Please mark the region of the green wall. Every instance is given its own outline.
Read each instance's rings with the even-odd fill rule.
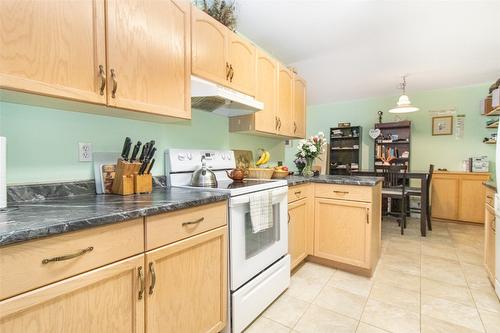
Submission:
[[[248,135],[228,133],[228,118],[193,109],[192,120],[171,124],[164,124],[62,110],[15,103],[0,102],[0,135],[7,137],[8,146],[7,163],[7,184],[50,182],[74,180],[84,180],[93,178],[92,162],[78,162],[78,142],[90,142],[94,152],[120,151],[125,137],[130,136],[134,141],[139,140],[144,141],[154,139],[158,148],[157,158],[153,171],[153,175],[163,175],[163,151],[168,148],[246,149],[255,151],[260,147],[270,150],[273,161],[282,160],[284,156],[283,140]]]
[[[403,120],[412,120],[412,133],[411,170],[426,170],[431,162],[435,164],[436,168],[446,168],[450,170],[461,170],[462,161],[468,157],[485,155],[489,157],[490,161],[494,161],[495,155],[495,145],[487,145],[482,143],[483,137],[488,137],[493,130],[484,128],[487,117],[480,115],[479,108],[480,100],[485,97],[488,91],[489,84],[477,85],[428,91],[416,93],[408,93],[413,104],[420,108],[419,112],[399,116]],[[368,132],[378,120],[377,111],[382,110],[384,113],[383,122],[397,121],[395,116],[386,111],[395,106],[398,96],[359,100],[330,104],[309,106],[307,116],[307,134],[312,135],[322,130],[328,135],[330,127],[336,127],[338,122],[348,121],[353,125],[359,125],[363,127],[362,161],[362,168],[373,166],[373,140],[368,136]],[[428,111],[448,109],[454,107],[458,114],[465,114],[464,138],[457,138],[453,135],[449,136],[432,136],[431,125],[432,116]],[[292,147],[285,150],[286,162],[291,165],[296,148],[296,140]],[[494,163],[490,163],[490,171],[494,170]]]

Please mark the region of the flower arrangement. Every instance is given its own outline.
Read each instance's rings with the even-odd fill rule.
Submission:
[[[313,176],[312,165],[314,161],[319,155],[323,153],[326,143],[325,137],[323,132],[319,132],[316,136],[312,136],[305,140],[301,140],[297,146],[297,153],[295,154],[296,158],[294,161],[295,164],[301,173],[305,176]]]

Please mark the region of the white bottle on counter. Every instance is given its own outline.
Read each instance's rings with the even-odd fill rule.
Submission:
[[[4,137],[0,137],[0,209],[7,207],[6,184],[6,138]]]

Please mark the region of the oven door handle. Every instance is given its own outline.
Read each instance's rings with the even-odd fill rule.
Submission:
[[[265,191],[272,191],[272,200],[273,204],[280,203],[283,199],[287,197],[288,193],[288,188],[286,185],[285,187],[281,187],[276,189],[268,190]],[[240,206],[249,203],[250,199],[250,194],[243,194],[245,195],[241,195],[234,197],[230,198],[229,202],[229,206],[230,208]]]

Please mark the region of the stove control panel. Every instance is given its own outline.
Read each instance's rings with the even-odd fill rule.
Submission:
[[[201,166],[202,157],[204,157],[207,165],[210,169],[217,170],[227,170],[235,168],[235,163],[234,152],[230,150],[206,150],[184,149],[170,149],[165,151],[165,174],[167,176],[171,173],[186,172],[192,172]]]

